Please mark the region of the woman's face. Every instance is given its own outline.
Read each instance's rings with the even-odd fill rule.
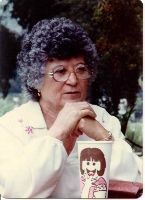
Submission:
[[[78,66],[84,66],[85,63],[83,57],[76,57],[78,58],[73,58],[62,60],[55,59],[52,61],[48,61],[46,65],[46,72],[44,78],[44,80],[40,89],[41,95],[41,101],[49,106],[51,106],[56,109],[61,109],[67,101],[68,102],[76,102],[85,100],[87,94],[88,86],[88,79],[78,79],[74,71]],[[58,82],[48,75],[48,73],[57,71],[59,74],[59,70],[63,70],[62,69],[66,70],[70,72],[68,79],[64,82]]]

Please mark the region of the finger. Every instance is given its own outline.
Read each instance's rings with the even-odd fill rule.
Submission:
[[[81,110],[80,115],[81,115],[80,118],[82,118],[88,116],[94,119],[96,116],[96,114],[94,113],[95,112],[89,109],[83,109],[85,110]]]
[[[94,109],[93,111],[93,109],[89,103],[84,101],[83,102],[79,102],[67,103],[65,104],[69,106],[69,108],[72,107],[76,107],[81,110],[82,109],[89,109],[93,112],[94,112],[95,115]]]
[[[96,117],[96,113],[95,112],[88,102],[74,102],[72,103],[67,103],[64,105],[70,109],[68,110],[78,110],[76,111],[81,110],[87,110],[85,109],[92,111],[93,115],[91,113],[91,117],[95,118]]]
[[[87,102],[83,103],[87,105],[84,105],[86,109],[88,109],[93,112],[95,117],[96,117],[96,114],[91,105]]]

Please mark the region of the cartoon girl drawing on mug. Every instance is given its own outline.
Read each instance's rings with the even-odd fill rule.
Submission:
[[[106,161],[104,155],[104,154],[100,149],[96,148],[86,148],[82,150],[80,156],[80,164],[81,178],[82,182],[81,189],[82,193],[81,194],[81,198],[86,198],[87,195],[88,197],[89,198],[103,198],[107,196],[107,185],[106,180],[102,177],[104,173],[106,166]]]

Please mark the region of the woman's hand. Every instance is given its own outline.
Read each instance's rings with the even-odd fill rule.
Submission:
[[[58,139],[63,141],[67,136],[72,134],[75,130],[79,121],[83,118],[87,116],[90,117],[95,118],[96,116],[95,112],[93,110],[90,105],[86,102],[75,102],[73,103],[66,103],[64,107],[62,109],[58,114],[58,115],[51,128],[50,129],[53,137],[55,137]]]
[[[88,117],[85,117],[81,119],[80,120],[78,124],[78,129],[82,132],[84,133],[89,137],[95,140],[103,140],[109,136],[108,131],[96,120],[92,118]]]
[[[72,103],[66,103],[65,105],[60,112],[59,112],[57,117],[53,124],[49,130],[49,135],[56,138],[60,140],[66,145],[63,146],[68,146],[66,141],[73,141],[71,140],[76,141],[76,137],[77,137],[82,133],[78,131],[77,131],[76,127],[81,119],[87,116],[93,118],[97,117],[96,116],[95,112],[93,110],[90,105],[86,102],[76,102]],[[72,149],[73,147],[69,148]],[[72,146],[74,146],[73,144]],[[75,142],[74,143],[75,145]]]

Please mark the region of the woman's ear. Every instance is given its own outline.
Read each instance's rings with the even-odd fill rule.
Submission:
[[[41,97],[41,93],[38,89],[37,93],[38,97]]]

